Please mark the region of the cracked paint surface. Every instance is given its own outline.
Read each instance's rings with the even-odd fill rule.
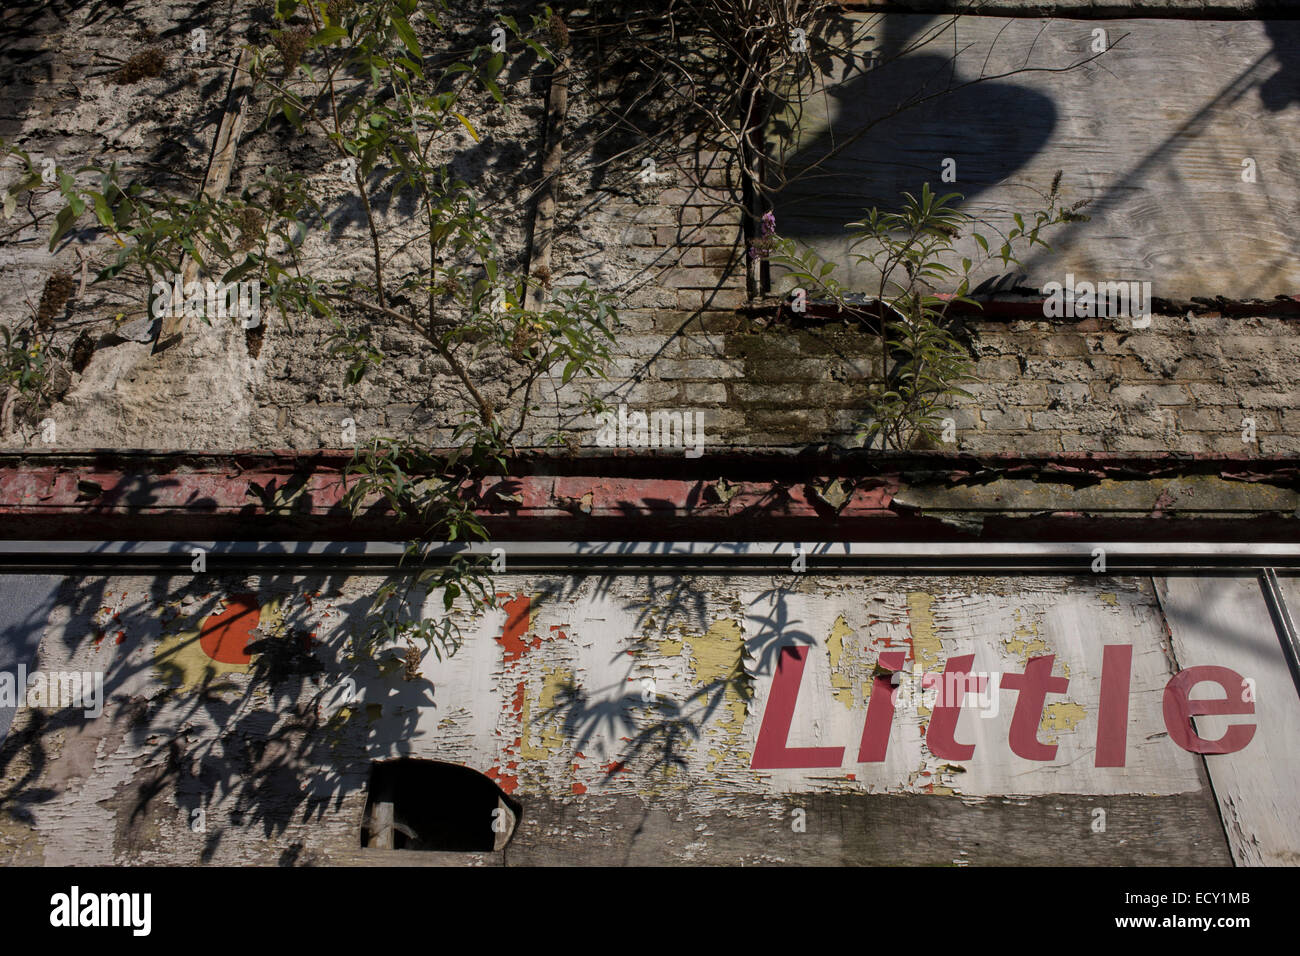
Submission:
[[[94,642],[99,601],[61,607],[50,619],[40,653],[40,666],[105,670],[107,701],[99,720],[66,722],[48,732],[46,768],[31,783],[55,794],[32,808],[31,832],[0,832],[4,844],[47,860],[170,860],[175,846],[204,847],[186,824],[195,807],[234,830],[221,854],[258,854],[262,809],[251,786],[282,777],[287,800],[324,799],[331,813],[359,813],[370,761],[408,756],[451,762],[486,774],[517,799],[672,798],[703,813],[725,812],[739,796],[827,793],[958,795],[971,799],[1042,794],[1180,794],[1202,788],[1195,758],[1167,740],[1159,707],[1171,670],[1161,615],[1150,589],[1124,579],[1107,579],[1109,600],[1077,581],[1050,578],[804,579],[795,590],[766,587],[751,577],[535,579],[502,575],[500,607],[475,620],[463,617],[465,644],[452,656],[423,653],[417,680],[401,679],[400,643],[360,662],[348,654],[366,620],[375,580],[349,577],[326,589],[320,579],[214,579],[196,591],[191,578],[160,591],[153,578],[124,578],[105,581],[125,643]],[[960,713],[954,739],[976,747],[971,759],[941,758],[926,744],[934,699],[897,700],[882,760],[857,759],[878,677],[882,654],[900,655],[902,675],[941,674],[950,658],[973,654],[972,671],[1023,673],[1028,659],[1054,654],[1053,678],[1069,678],[1068,692],[1049,695],[1038,725],[1040,742],[1060,747],[1055,759],[1034,762],[1011,753],[1007,737],[1018,693],[1000,689],[998,714],[984,717],[974,694]],[[801,769],[757,770],[750,766],[785,648],[807,650],[781,747],[843,750],[838,763]],[[1132,645],[1126,761],[1123,767],[1094,767],[1102,645]],[[247,651],[250,635],[291,657],[277,683],[253,685],[267,651]],[[318,717],[316,749],[298,746],[295,728]],[[277,823],[287,838],[312,825],[298,810]],[[333,710],[328,696],[347,681],[356,691]],[[30,732],[35,714],[20,709],[12,734]],[[197,687],[207,673],[219,673],[202,705]],[[424,614],[440,614],[441,594],[429,595]],[[163,794],[136,813],[140,792]],[[29,766],[15,758],[11,776]]]

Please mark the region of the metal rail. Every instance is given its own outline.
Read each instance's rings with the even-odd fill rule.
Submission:
[[[1300,693],[1300,639],[1283,594],[1274,568],[1265,568],[1260,575],[1259,581],[1262,593],[1275,627],[1276,632],[1298,693]]]
[[[1300,572],[1300,544],[1149,542],[1090,543],[995,542],[969,543],[895,542],[743,542],[495,541],[488,543],[438,543],[429,548],[423,563],[436,566],[458,558],[505,558],[505,573],[599,574],[695,573],[699,574],[794,573],[801,548],[804,574],[996,574],[1019,573],[1085,575],[1214,573],[1258,576],[1268,569]],[[134,574],[190,574],[195,548],[203,551],[207,574],[238,571],[391,573],[416,566],[405,544],[396,542],[246,541],[0,541],[0,573]]]

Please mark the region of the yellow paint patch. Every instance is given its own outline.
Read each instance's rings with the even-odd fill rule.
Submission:
[[[1098,595],[1100,601],[1111,606],[1119,607],[1116,593],[1110,592],[1103,592]]]
[[[281,597],[276,597],[261,606],[259,618],[259,629],[268,635],[278,637],[282,634],[284,623],[284,615]]]
[[[848,709],[854,709],[853,681],[849,673],[849,659],[857,657],[854,647],[850,646],[846,660],[845,637],[854,633],[842,615],[836,619],[827,641],[827,648],[830,660],[832,695],[835,699]]]
[[[1039,622],[1033,622],[1029,627],[1022,625],[1015,628],[1012,637],[1003,639],[1003,643],[1010,653],[1018,656],[1023,663],[1039,652],[1049,650],[1048,644],[1039,636]]]
[[[1040,726],[1045,731],[1071,732],[1075,727],[1086,715],[1085,707],[1073,702],[1066,701],[1050,704],[1045,708],[1044,715]]]
[[[666,638],[659,641],[657,646],[660,654],[666,657],[677,657],[681,655],[684,648],[684,641]]]
[[[711,760],[707,769],[712,773],[724,762],[745,767],[749,765],[752,754],[740,748],[747,709],[747,696],[744,690],[745,672],[743,666],[744,640],[739,623],[733,620],[722,620],[714,623],[705,634],[690,639],[692,653],[689,666],[697,689],[709,689],[710,695],[721,692],[723,717],[716,724],[721,735],[720,746],[709,749]]]
[[[527,694],[524,695],[521,714],[521,739],[520,758],[525,761],[544,761],[560,751],[564,744],[563,736],[554,724],[557,718],[555,709],[558,696],[563,689],[573,686],[574,676],[572,670],[561,666],[543,672],[542,688],[537,702],[539,715],[551,714],[549,725],[541,730],[539,745],[533,746],[533,740],[530,701]]]
[[[741,654],[743,650],[743,639],[739,623],[731,620],[722,620],[714,623],[705,634],[691,639],[692,651],[689,665],[694,677],[695,686],[700,687],[725,680],[741,672]]]
[[[907,597],[909,625],[913,638],[912,643],[914,658],[920,665],[923,673],[937,670],[942,654],[942,645],[937,633],[932,610],[934,597],[926,592],[909,592]]]

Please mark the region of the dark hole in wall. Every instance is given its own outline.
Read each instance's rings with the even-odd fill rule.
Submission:
[[[436,761],[409,758],[372,763],[365,819],[361,835],[362,846],[372,847],[385,845],[377,829],[383,816],[377,812],[377,805],[391,802],[393,822],[392,849],[431,851],[492,851],[509,836],[521,814],[521,805],[504,794],[492,779],[470,768]]]
[[[257,359],[260,353],[262,347],[265,330],[265,322],[260,322],[255,326],[245,330],[247,350],[250,358]]]

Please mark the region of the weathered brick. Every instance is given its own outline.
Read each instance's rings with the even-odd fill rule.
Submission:
[[[1017,358],[1006,356],[981,358],[976,364],[973,374],[982,381],[1015,380],[1021,378],[1020,364]]]
[[[755,381],[764,382],[796,381],[809,383],[825,380],[828,376],[828,370],[825,362],[819,359],[806,359],[787,358],[776,361],[748,361],[746,367],[747,375]]]
[[[728,388],[731,400],[737,403],[747,405],[767,405],[790,406],[803,398],[803,386],[783,384],[777,385],[753,384],[747,381],[730,384]]]
[[[728,401],[728,391],[725,384],[713,382],[688,382],[682,388],[682,400],[688,404],[709,404],[724,403]]]
[[[807,386],[806,399],[810,404],[819,407],[835,407],[848,406],[860,408],[866,399],[870,390],[863,384],[844,382],[821,382]]]
[[[744,305],[748,300],[746,294],[742,289],[721,288],[717,289],[704,290],[701,296],[703,305],[713,309],[726,308],[738,308]]]
[[[704,380],[738,378],[744,377],[744,367],[742,362],[717,359],[677,359],[656,361],[653,366],[655,373],[663,380],[685,379]]]
[[[1241,404],[1245,409],[1258,408],[1295,409],[1300,407],[1300,388],[1293,388],[1277,391],[1259,388],[1247,388],[1242,390],[1240,397]]]
[[[1111,388],[1108,393],[1108,399],[1113,403],[1136,405],[1184,405],[1191,401],[1187,392],[1182,385],[1142,384],[1144,385],[1121,385]]]
[[[979,414],[981,419],[989,429],[998,430],[1014,430],[1023,429],[1029,427],[1028,413],[1022,408],[1012,408],[1007,410],[991,409],[981,410]]]
[[[676,291],[675,304],[678,309],[685,309],[694,311],[702,308],[704,303],[703,295],[699,289],[680,289]]]

